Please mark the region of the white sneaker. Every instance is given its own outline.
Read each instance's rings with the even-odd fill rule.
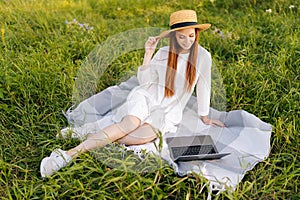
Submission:
[[[65,167],[71,161],[71,157],[65,153],[67,152],[60,149],[55,149],[50,155],[50,157],[47,157],[42,160],[40,167],[40,172],[42,177],[46,177],[50,176],[59,170],[63,167]]]

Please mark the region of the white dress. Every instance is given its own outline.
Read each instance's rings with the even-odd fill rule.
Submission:
[[[164,96],[166,68],[167,64],[169,47],[163,47],[154,55],[149,66],[142,66],[138,68],[137,77],[140,85],[134,88],[127,97],[127,101],[113,112],[113,121],[117,122],[121,121],[124,116],[128,115],[132,115],[137,117],[141,120],[141,124],[148,123],[163,133],[170,132],[176,132],[177,128],[176,125],[180,123],[182,119],[182,113],[187,103],[193,92],[194,87],[196,86],[198,109],[198,116],[205,116],[209,114],[211,81],[211,56],[209,52],[199,45],[198,48],[198,54],[196,68],[196,80],[190,93],[185,91],[185,74],[187,62],[189,54],[179,54],[175,82],[175,94],[171,97],[165,98]]]

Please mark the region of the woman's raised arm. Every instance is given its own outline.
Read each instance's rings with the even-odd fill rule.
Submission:
[[[144,57],[143,66],[145,66],[149,65],[152,57],[155,51],[157,45],[160,39],[157,37],[149,37],[145,44],[145,52]]]

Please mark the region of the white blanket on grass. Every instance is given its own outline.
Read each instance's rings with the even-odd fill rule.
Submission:
[[[183,119],[176,133],[166,133],[163,137],[162,149],[159,153],[157,150],[157,141],[143,145],[128,146],[127,148],[132,150],[138,154],[142,150],[160,155],[166,161],[174,168],[175,172],[182,176],[192,172],[200,174],[209,181],[211,190],[217,190],[222,191],[226,189],[234,190],[247,172],[253,168],[257,163],[262,161],[268,157],[270,149],[270,140],[272,128],[270,124],[264,122],[255,116],[243,110],[236,110],[228,112],[221,112],[211,108],[210,111],[210,117],[224,121],[226,128],[204,125],[197,115],[197,104],[196,97],[192,96],[184,110]],[[93,133],[113,123],[112,118],[113,110],[124,102],[131,89],[138,84],[136,77],[131,78],[117,86],[112,86],[80,103],[75,109],[70,108],[65,114],[71,127],[75,127],[77,131],[84,133],[84,132]],[[214,141],[219,152],[230,152],[231,154],[221,159],[200,161],[183,162],[175,163],[171,159],[166,141],[166,137],[181,135],[179,136],[197,135],[210,135]]]

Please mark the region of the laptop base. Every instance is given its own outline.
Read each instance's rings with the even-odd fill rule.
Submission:
[[[210,154],[194,155],[184,156],[180,156],[174,159],[174,162],[184,161],[188,161],[203,160],[210,160],[219,159],[225,156],[230,155],[230,153],[217,153],[215,154]]]

